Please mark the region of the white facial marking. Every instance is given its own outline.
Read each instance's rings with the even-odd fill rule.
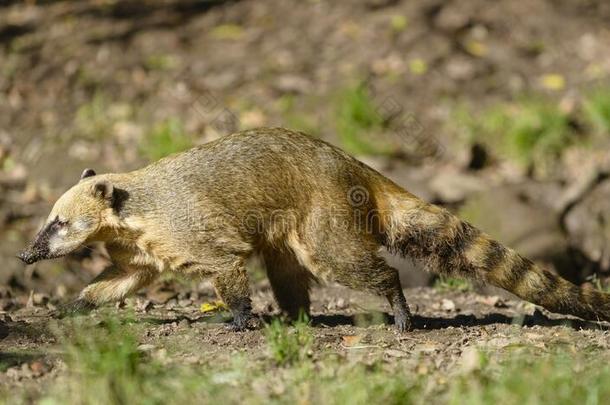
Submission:
[[[76,220],[73,225],[74,230],[77,231],[83,231],[87,229],[88,228],[88,224],[87,221],[80,219],[82,220]]]
[[[54,235],[51,236],[48,243],[49,245],[49,250],[52,254],[60,250],[62,246],[62,241],[60,237],[59,236],[59,231],[58,234]]]

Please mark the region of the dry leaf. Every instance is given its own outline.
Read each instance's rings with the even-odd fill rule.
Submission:
[[[342,337],[343,343],[346,346],[353,346],[358,344],[361,340],[361,336],[355,335],[347,335],[349,336],[344,336]]]

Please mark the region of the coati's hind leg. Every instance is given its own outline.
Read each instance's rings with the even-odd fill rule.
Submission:
[[[369,291],[378,295],[386,297],[393,309],[396,328],[401,332],[408,331],[411,327],[411,314],[401,287],[399,278],[398,271],[387,264],[384,259],[376,254],[371,253],[370,255],[365,255],[356,260],[352,257],[350,265],[339,267],[335,274],[335,281],[354,289]]]
[[[403,333],[411,328],[410,312],[400,284],[398,271],[387,264],[383,258],[378,255],[379,243],[368,235],[364,235],[344,233],[340,234],[327,233],[325,238],[334,237],[332,242],[315,240],[304,243],[295,238],[291,242],[293,249],[300,259],[314,275],[326,280],[332,280],[354,289],[368,291],[387,298],[393,309],[396,328]]]
[[[398,330],[401,332],[407,331],[411,329],[411,314],[402,289],[399,278],[398,271],[386,264],[388,275],[390,272],[394,274],[395,279],[392,283],[393,287],[386,290],[386,296],[394,312],[395,324]]]
[[[268,277],[276,300],[283,313],[293,320],[297,320],[301,314],[309,316],[310,306],[310,299],[309,292],[314,276],[304,267],[299,263],[294,253],[286,250],[265,249],[263,252],[263,257]]]

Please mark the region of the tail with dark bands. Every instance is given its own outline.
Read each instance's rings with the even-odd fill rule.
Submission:
[[[574,315],[584,319],[610,321],[610,295],[591,288],[580,288],[555,274],[536,266],[533,262],[501,244],[466,222],[462,221],[445,209],[426,203],[405,192],[398,196],[394,194],[384,205],[393,207],[384,220],[385,243],[389,250],[410,257],[423,260],[429,269],[444,274],[470,278],[486,282],[509,291],[523,299],[543,307],[552,312]]]

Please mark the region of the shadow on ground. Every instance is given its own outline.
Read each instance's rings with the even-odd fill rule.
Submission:
[[[596,330],[605,331],[610,330],[610,326],[600,323],[570,318],[549,318],[537,309],[534,314],[514,317],[499,313],[490,313],[480,317],[472,315],[458,315],[454,317],[429,317],[417,315],[412,316],[413,330],[437,330],[452,327],[456,328],[465,327],[477,327],[495,324],[511,324],[530,327],[535,326],[552,327],[563,326],[578,330]],[[359,313],[352,315],[343,315],[339,314],[327,315],[312,315],[311,323],[313,327],[362,326],[369,326],[375,324],[385,323],[394,324],[394,318],[389,313]],[[142,318],[142,322],[154,324],[168,324],[185,320],[191,323],[199,323],[216,324],[230,322],[230,317],[217,315],[212,317],[206,316],[195,318],[180,316],[166,319],[150,317]],[[276,317],[264,314],[261,319],[266,323],[272,322]]]

